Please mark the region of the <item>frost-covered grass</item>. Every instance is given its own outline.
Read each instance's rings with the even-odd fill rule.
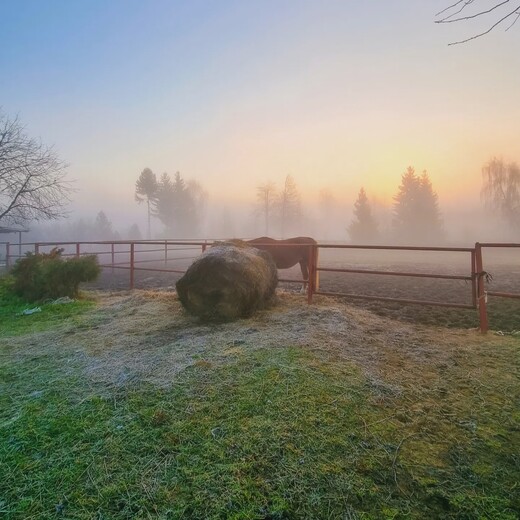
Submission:
[[[520,508],[518,488],[520,478],[519,341],[513,337],[480,336],[425,328],[421,336],[367,314],[347,314],[354,323],[341,330],[338,347],[331,348],[334,332],[288,341],[282,332],[284,315],[324,318],[334,312],[337,320],[349,308],[295,307],[292,300],[247,322],[212,328],[197,328],[175,311],[177,304],[153,300],[145,294],[140,302],[127,298],[82,316],[84,328],[70,339],[71,328],[36,347],[38,335],[31,334],[32,348],[25,353],[19,351],[24,336],[0,344],[0,514],[9,519],[46,518],[93,519],[163,518],[182,519],[298,519],[302,518],[361,519],[516,519]],[[171,350],[190,340],[189,330],[206,335],[191,363],[157,385],[138,378],[119,384],[97,382],[85,367],[98,350],[111,350],[107,330],[120,337],[117,311],[141,325],[126,329],[134,340],[136,357],[165,345]],[[174,327],[144,331],[141,320],[161,321],[161,309],[172,317]],[[278,343],[257,345],[254,336],[272,328]],[[438,338],[439,347],[419,344],[428,335]],[[372,345],[375,333],[389,342]],[[372,362],[362,364],[363,346]],[[170,358],[153,358],[158,365]],[[231,342],[226,334],[243,339]],[[155,307],[145,307],[148,297]]]

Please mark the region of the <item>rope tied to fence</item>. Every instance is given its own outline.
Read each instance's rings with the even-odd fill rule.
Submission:
[[[493,279],[493,278],[492,274],[486,271],[482,270],[482,271],[474,273],[474,276],[479,284],[480,284],[481,280],[485,280],[486,283],[490,283]],[[478,299],[479,305],[482,300],[487,304],[488,300],[488,296],[487,291],[483,288],[482,292],[483,293],[478,295]]]
[[[473,273],[472,276],[475,279],[479,280],[484,277],[486,282],[489,283],[493,280],[493,276],[492,274],[488,272],[483,270],[483,271]]]

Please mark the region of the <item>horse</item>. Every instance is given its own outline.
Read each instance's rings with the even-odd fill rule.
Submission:
[[[303,291],[309,279],[309,259],[310,247],[318,244],[313,238],[307,237],[296,237],[283,240],[278,240],[268,237],[261,237],[246,241],[246,243],[258,249],[266,251],[271,255],[278,269],[288,269],[299,263],[304,282],[302,289]]]

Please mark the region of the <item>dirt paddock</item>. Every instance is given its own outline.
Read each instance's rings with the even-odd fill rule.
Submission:
[[[471,283],[461,280],[449,280],[325,272],[320,274],[320,290],[331,292],[341,292],[362,295],[437,301],[443,303],[472,304]],[[461,328],[477,328],[479,324],[477,310],[472,310],[416,305],[350,298],[345,300],[349,305],[369,310],[382,316],[406,322]],[[446,264],[425,262],[418,258],[399,263],[393,256],[370,258],[352,255],[348,258],[323,258],[323,263],[328,266],[386,270],[469,275],[469,267],[458,255],[448,259]],[[493,277],[487,285],[488,290],[520,293],[520,262],[513,263],[514,257],[490,257],[488,271]],[[488,309],[491,329],[512,333],[520,330],[520,300],[490,297],[488,301]],[[155,289],[174,291],[176,282],[182,274],[145,271],[137,270],[135,274],[135,287],[139,289]],[[128,270],[106,268],[96,283],[88,285],[88,289],[100,289],[116,291],[128,290],[130,274]],[[302,276],[296,267],[291,269],[278,271],[281,278],[298,279]],[[279,283],[280,290],[299,294],[302,285],[295,283]],[[189,263],[177,264],[175,268],[186,269]],[[305,301],[303,294],[300,301]],[[165,266],[158,264],[159,269]]]

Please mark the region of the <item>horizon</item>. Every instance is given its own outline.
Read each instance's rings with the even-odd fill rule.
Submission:
[[[236,211],[237,218],[254,204],[256,187],[270,181],[280,186],[287,174],[293,176],[309,214],[315,212],[321,192],[329,192],[345,210],[345,228],[361,186],[375,205],[389,207],[407,166],[429,173],[442,212],[473,211],[480,206],[481,167],[494,156],[519,162],[516,124],[520,117],[520,104],[511,103],[520,88],[517,47],[520,32],[495,30],[485,37],[454,47],[447,44],[474,31],[474,27],[461,24],[440,27],[433,18],[447,3],[439,0],[424,6],[398,0],[381,6],[328,2],[319,6],[312,2],[184,2],[158,1],[144,5],[136,1],[74,3],[58,1],[44,4],[36,1],[6,5],[0,25],[8,43],[0,53],[4,77],[0,89],[3,111],[10,116],[19,115],[29,134],[56,148],[61,158],[70,164],[68,178],[74,180],[73,209],[76,215],[93,218],[102,209],[116,225],[135,214],[134,222],[142,222],[144,208],[134,202],[135,181],[146,166],[159,175],[166,171],[201,183],[215,212]]]

